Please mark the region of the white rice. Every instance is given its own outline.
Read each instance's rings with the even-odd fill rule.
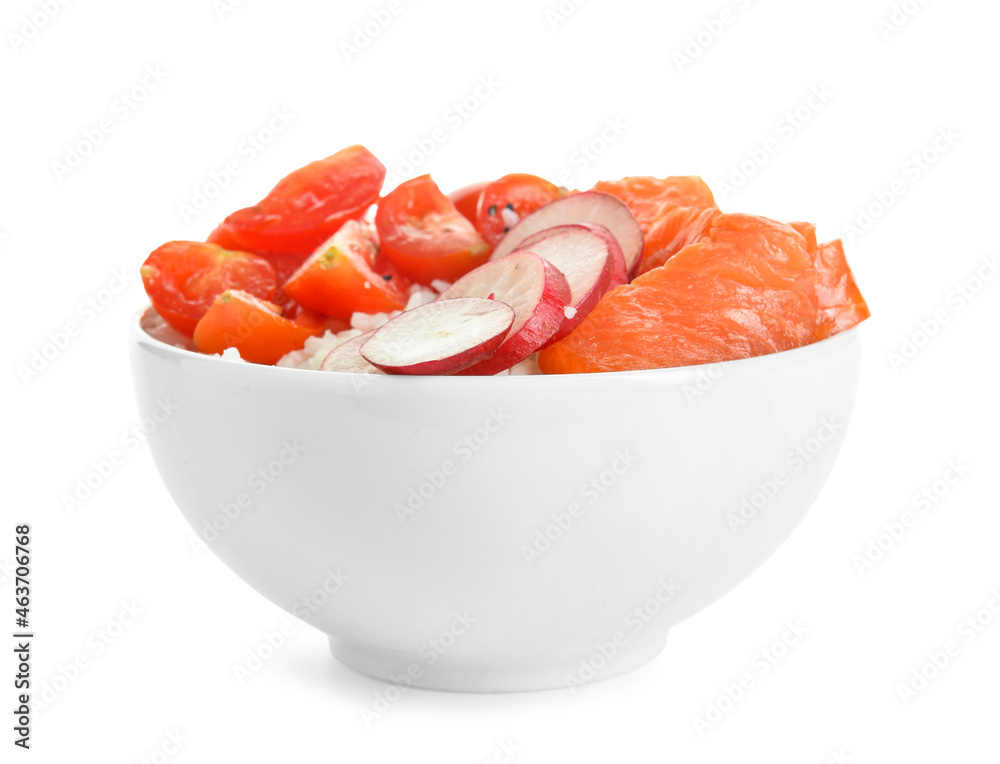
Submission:
[[[373,331],[388,322],[389,319],[399,313],[395,311],[391,313],[366,314],[357,312],[353,313],[350,320],[351,328],[363,332]]]
[[[411,286],[410,291],[410,296],[406,305],[405,310],[409,310],[433,302],[443,290],[439,290],[435,288],[429,288],[416,284]],[[451,285],[446,282],[435,282],[442,284],[446,288]]]
[[[146,311],[141,320],[142,329],[152,337],[168,345],[197,352],[192,339],[171,328],[154,309],[150,308]]]
[[[321,336],[311,337],[307,339],[302,349],[293,351],[282,357],[275,365],[281,367],[319,370],[320,366],[328,353],[337,346],[364,333],[377,329],[402,311],[394,311],[390,313],[367,314],[354,312],[350,321],[351,328],[337,333],[327,331]],[[143,320],[143,329],[151,336],[167,344],[191,350],[196,350],[190,339],[174,330],[153,310],[149,310]],[[450,284],[436,279],[431,288],[415,284],[411,286],[406,311],[434,301]],[[537,353],[510,368],[501,372],[496,376],[533,375],[542,373],[537,363]],[[221,358],[245,363],[236,347],[228,347],[220,354]]]
[[[332,349],[353,338],[378,328],[403,311],[394,311],[390,313],[369,314],[357,312],[352,315],[350,321],[351,328],[337,333],[327,332],[322,336],[309,338],[302,349],[291,352],[279,360],[276,365],[284,367],[318,370],[326,356]],[[405,310],[409,310],[432,302],[451,284],[440,280],[435,280],[430,288],[416,284],[412,285]],[[497,375],[536,375],[542,373],[537,363],[537,353],[507,370],[502,371]]]
[[[321,336],[307,339],[303,348],[287,354],[278,361],[277,366],[318,370],[326,356],[330,351],[341,344],[362,334],[379,328],[402,311],[394,311],[390,313],[369,314],[357,312],[353,313],[350,320],[351,328],[337,333],[328,331]],[[437,298],[438,292],[433,289],[416,284],[410,286],[408,301],[404,309],[408,310],[431,302]]]
[[[305,369],[319,370],[320,366],[328,353],[337,346],[365,332],[353,328],[336,333],[326,331],[323,335],[308,338],[302,349],[290,352],[277,361],[276,366]]]
[[[511,209],[504,207],[500,212],[504,225],[509,229],[516,225],[520,220],[518,213]]]
[[[520,375],[537,375],[542,374],[537,362],[537,353],[530,356],[526,359],[506,370],[498,373],[497,376],[507,375],[511,376]]]

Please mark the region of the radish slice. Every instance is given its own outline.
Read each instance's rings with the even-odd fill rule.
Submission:
[[[610,287],[614,273],[615,260],[606,239],[583,225],[567,225],[549,229],[527,239],[515,252],[530,251],[543,257],[559,269],[565,277],[570,288],[571,297],[564,313],[565,317],[559,329],[546,344],[551,344],[565,336],[583,321]],[[617,243],[613,247],[620,253]]]
[[[517,247],[515,251],[532,249],[532,244],[536,242],[565,231],[574,231],[587,230],[601,237],[606,243],[614,260],[612,278],[608,289],[628,283],[629,279],[623,254],[617,240],[605,226],[598,224],[583,223],[585,224],[571,224],[555,226],[541,231],[527,238]]]
[[[447,289],[439,299],[470,297],[488,298],[492,293],[495,299],[512,307],[515,317],[508,336],[492,356],[464,370],[461,374],[494,375],[520,362],[541,348],[559,329],[571,297],[570,287],[562,273],[544,258],[532,252],[524,251],[484,264],[462,277]]]
[[[526,217],[513,227],[496,246],[490,259],[498,259],[504,257],[520,246],[527,238],[543,230],[564,224],[599,224],[607,228],[619,242],[624,258],[627,271],[631,275],[640,263],[643,245],[642,229],[626,205],[616,197],[602,192],[589,191],[562,197],[542,207]]]
[[[453,374],[491,357],[508,334],[515,319],[514,309],[500,301],[470,297],[454,299],[441,299],[401,313],[378,329],[361,345],[360,352],[364,359],[387,373],[416,375]]]
[[[609,289],[629,283],[630,275],[621,247],[617,239],[605,225],[594,223],[587,223],[582,225],[603,238],[611,250],[614,261],[614,269]],[[641,260],[637,260],[635,266],[637,270]]]
[[[320,367],[320,371],[330,371],[369,374],[384,374],[381,370],[371,364],[360,355],[360,348],[374,332],[368,332],[347,341],[332,349],[324,359]]]

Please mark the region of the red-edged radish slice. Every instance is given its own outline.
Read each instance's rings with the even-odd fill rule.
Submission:
[[[483,298],[443,299],[403,312],[379,328],[361,345],[360,354],[369,362],[389,374],[432,375],[453,374],[489,358],[503,342],[515,320],[515,311],[503,302]]]
[[[630,275],[621,247],[616,237],[604,225],[593,223],[581,224],[603,238],[611,250],[614,261],[614,269],[609,289],[629,283]],[[635,268],[641,266],[641,261],[637,261]]]
[[[548,229],[526,240],[515,252],[530,251],[543,257],[559,269],[565,277],[570,288],[571,298],[564,312],[565,317],[559,329],[548,344],[559,340],[579,325],[594,307],[609,288],[614,272],[615,261],[607,242],[604,238],[585,226],[573,225]]]
[[[627,271],[623,254],[617,240],[605,226],[598,224],[566,224],[543,230],[527,238],[514,251],[525,250],[530,250],[533,243],[566,230],[588,230],[604,239],[610,249],[614,262],[613,273],[609,289],[629,282],[629,276]]]
[[[608,193],[588,191],[557,199],[524,218],[512,228],[496,246],[490,259],[498,259],[504,257],[520,246],[525,239],[545,229],[567,224],[600,224],[607,228],[617,240],[622,250],[627,271],[632,274],[641,260],[643,237],[641,227],[624,202]]]
[[[374,332],[368,332],[347,341],[332,349],[324,359],[320,367],[320,371],[330,371],[369,374],[383,374],[382,370],[371,364],[360,355],[360,348]]]
[[[439,299],[466,297],[488,298],[493,294],[495,299],[512,307],[516,316],[508,336],[492,356],[462,371],[466,375],[494,375],[520,362],[542,347],[559,329],[571,296],[570,288],[563,274],[547,260],[532,252],[524,251],[482,265],[464,276],[444,291]]]

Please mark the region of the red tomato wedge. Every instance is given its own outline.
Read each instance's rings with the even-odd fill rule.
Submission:
[[[403,183],[381,200],[374,218],[383,253],[405,276],[426,286],[436,279],[452,282],[478,266],[489,260],[490,248],[473,226],[456,208],[453,202],[441,192],[428,174]]]
[[[161,246],[150,254],[140,269],[143,285],[157,313],[174,329],[188,336],[192,335],[198,322],[219,295],[228,289],[241,289],[259,298],[270,299],[276,287],[276,275],[268,260],[246,252],[231,251],[210,243],[186,241],[172,241]]]
[[[564,193],[557,186],[542,178],[528,174],[509,174],[487,185],[480,194],[477,211],[477,228],[492,249],[503,238],[507,231],[523,218],[552,201],[561,197]]]
[[[489,185],[489,181],[485,181],[465,186],[448,194],[448,198],[452,201],[458,211],[468,220],[475,225],[477,221],[477,212],[479,199],[483,190]]]
[[[286,277],[349,219],[359,218],[378,198],[387,171],[381,162],[362,146],[356,145],[299,168],[285,177],[258,204],[234,212],[210,235],[209,240],[223,246],[253,252],[268,258],[276,268],[279,280]]]
[[[282,316],[279,307],[240,290],[229,290],[221,294],[198,323],[193,336],[195,345],[200,352],[208,354],[217,354],[230,347],[236,347],[245,361],[261,364],[274,364],[284,355],[294,350],[301,349],[308,338],[322,333],[323,328],[303,326]]]
[[[323,314],[298,304],[286,297],[286,303],[281,306],[282,315],[300,325],[313,329],[318,329],[320,334],[326,331],[337,333],[350,329],[349,320],[329,317]]]
[[[392,264],[379,255],[372,231],[358,221],[348,221],[332,238],[323,244],[289,279],[282,287],[282,291],[299,305],[335,319],[349,319],[353,312],[375,313],[402,310],[407,303],[409,282]]]

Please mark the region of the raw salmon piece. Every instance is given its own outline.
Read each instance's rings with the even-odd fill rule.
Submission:
[[[716,207],[714,197],[708,185],[698,176],[674,176],[662,179],[645,176],[634,176],[615,181],[600,181],[592,189],[615,195],[625,203],[636,218],[643,230],[644,235],[648,234],[658,215],[665,205],[702,208]]]
[[[825,320],[818,329],[817,339],[822,339],[855,326],[868,318],[871,314],[868,306],[855,280],[847,261],[841,240],[838,239],[818,246],[818,256],[821,263],[820,271],[824,278],[819,290],[821,313]]]
[[[818,330],[820,339],[830,336],[858,324],[870,316],[870,311],[859,289],[848,264],[841,239],[821,244],[817,242],[814,224],[796,222],[789,224],[804,236],[809,250],[813,255],[822,278],[818,291],[821,307],[821,320]]]
[[[685,206],[668,205],[662,209],[645,235],[643,255],[638,271],[639,275],[660,266],[685,247],[698,241],[721,212],[715,207],[702,208]]]
[[[813,227],[807,224],[788,225],[760,217],[742,214],[718,214],[701,240],[681,250],[663,265],[608,293],[576,330],[539,354],[539,365],[545,373],[601,372],[671,367],[718,362],[767,354],[805,345],[857,324],[869,314],[848,267],[839,242],[817,246]]]
[[[593,189],[610,193],[624,201],[641,226],[644,236],[643,257],[637,272],[641,274],[661,265],[686,246],[697,241],[719,213],[713,194],[707,184],[699,176],[674,176],[662,179],[641,176],[624,178],[618,181],[601,181]]]
[[[818,246],[818,242],[815,230],[815,225],[807,222],[792,222],[788,224],[801,234],[806,241],[807,249],[813,254]]]

